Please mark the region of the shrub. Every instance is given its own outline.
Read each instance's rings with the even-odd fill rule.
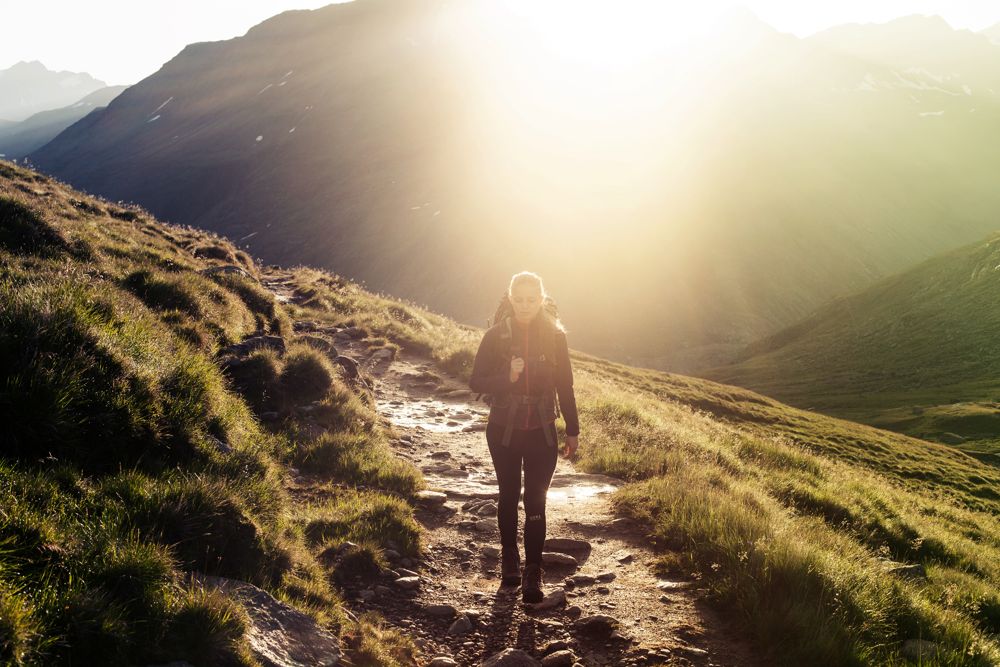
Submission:
[[[285,365],[280,378],[285,396],[296,405],[301,405],[323,398],[333,385],[334,371],[325,355],[307,346],[296,346],[285,356]]]
[[[248,358],[228,360],[224,365],[224,372],[230,379],[234,388],[240,393],[257,414],[270,410],[276,410],[280,403],[281,392],[280,369],[280,360],[274,350],[256,350]]]

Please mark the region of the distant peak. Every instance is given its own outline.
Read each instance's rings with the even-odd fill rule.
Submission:
[[[44,64],[37,60],[31,61],[21,61],[12,66],[9,70],[29,71],[48,71]]]

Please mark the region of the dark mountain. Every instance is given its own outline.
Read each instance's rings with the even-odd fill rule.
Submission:
[[[0,124],[0,157],[15,159],[22,157],[46,144],[65,129],[94,110],[105,106],[122,92],[127,86],[116,86],[102,88],[86,96],[72,105],[58,109],[40,112],[18,123]]]
[[[749,16],[729,21],[720,40],[616,70],[610,65],[587,68],[559,57],[527,26],[502,14],[501,3],[359,0],[353,3],[282,14],[231,41],[190,45],[155,74],[126,91],[101,112],[89,115],[31,157],[37,166],[91,192],[142,203],[161,217],[225,233],[268,262],[322,265],[469,322],[483,323],[512,273],[529,267],[545,277],[569,322],[574,345],[606,356],[678,370],[717,364],[749,342],[800,319],[820,304],[993,230],[1000,212],[1000,155],[992,147],[1000,138],[1000,107],[988,77],[1000,72],[1000,49],[981,35],[942,27],[945,71],[923,59],[906,68],[843,47],[832,33],[805,40],[777,33]],[[916,25],[911,38],[919,42],[927,32]]]
[[[88,74],[63,71],[57,72],[48,70],[43,64],[37,61],[18,63],[6,70],[0,70],[0,118],[9,121],[21,121],[39,112],[68,106],[80,100],[87,95],[107,85],[103,82],[95,79]]]

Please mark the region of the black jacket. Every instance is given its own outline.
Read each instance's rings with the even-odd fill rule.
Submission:
[[[469,385],[474,392],[490,394],[493,398],[489,419],[490,424],[506,424],[509,418],[509,397],[516,394],[542,396],[557,392],[560,406],[566,425],[566,434],[572,436],[580,433],[566,333],[557,330],[548,333],[541,328],[547,324],[539,314],[526,327],[511,319],[511,339],[505,339],[506,324],[502,321],[489,329],[484,336],[476,355]],[[525,405],[518,410],[514,427],[521,429],[540,428],[544,420],[554,419],[554,414],[540,416],[535,406]],[[525,370],[514,384],[509,381],[510,362],[513,355],[525,358]]]

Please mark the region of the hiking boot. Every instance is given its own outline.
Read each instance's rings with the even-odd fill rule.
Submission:
[[[528,603],[535,603],[540,602],[544,599],[544,594],[542,590],[542,577],[543,573],[540,565],[534,563],[530,563],[525,566],[521,581],[523,602]]]
[[[501,574],[502,584],[514,586],[518,585],[521,581],[521,572],[520,557],[517,550],[504,550],[502,553]]]

